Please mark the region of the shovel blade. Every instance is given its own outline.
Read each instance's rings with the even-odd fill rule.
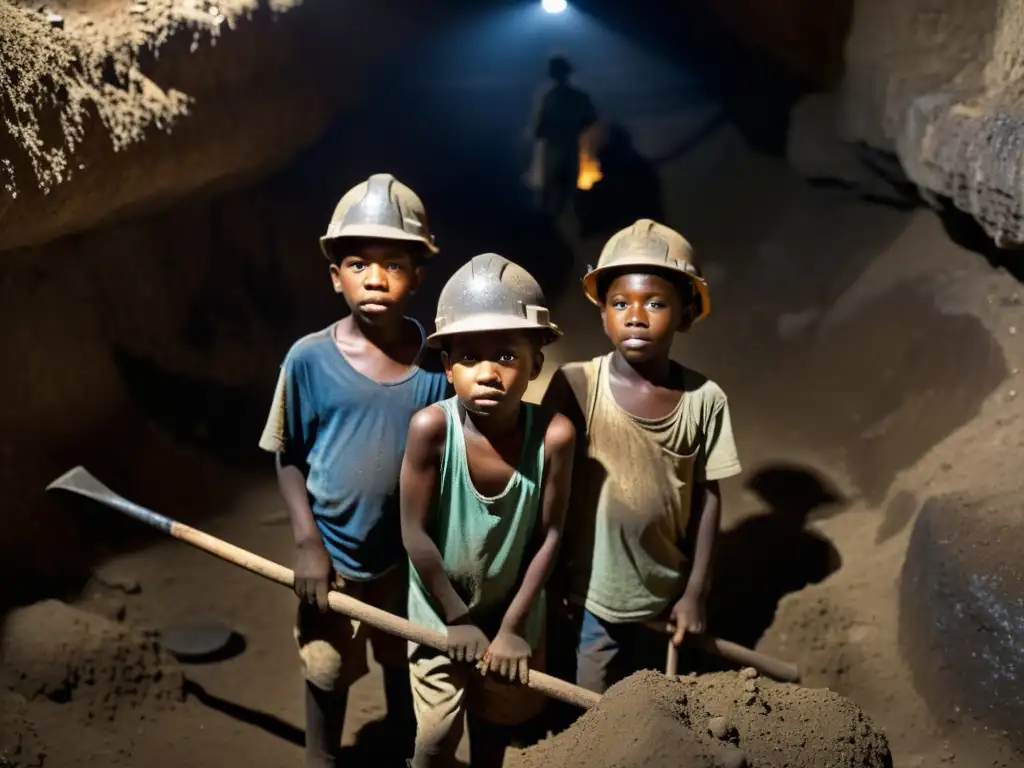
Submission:
[[[132,502],[119,495],[106,486],[81,465],[73,468],[50,483],[45,490],[50,491],[60,490],[70,492],[93,500],[167,533],[171,533],[174,524],[173,520]]]

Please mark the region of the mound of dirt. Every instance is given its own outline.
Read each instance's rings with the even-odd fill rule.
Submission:
[[[183,698],[183,675],[150,635],[137,632],[106,618],[55,600],[48,600],[11,612],[0,634],[0,684],[29,701],[42,696],[56,703],[75,702],[74,710],[87,720],[104,719],[113,720],[121,708],[170,706]]]
[[[759,678],[751,669],[741,672],[682,677],[676,681],[656,672],[640,672],[611,687],[597,707],[589,711],[569,730],[522,752],[523,768],[547,768],[552,765],[596,768],[659,767],[744,768],[821,768],[891,768],[892,760],[887,741],[855,704],[831,691],[777,683]]]

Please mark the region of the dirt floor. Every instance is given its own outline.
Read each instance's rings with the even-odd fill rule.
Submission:
[[[706,259],[717,302],[715,319],[679,341],[678,355],[721,381],[732,402],[746,474],[727,488],[722,553],[732,568],[712,608],[719,632],[800,664],[807,686],[829,688],[857,703],[889,740],[896,766],[1014,766],[1024,759],[997,733],[964,717],[936,717],[918,693],[898,645],[898,579],[914,516],[925,498],[940,492],[979,487],[1005,493],[1020,492],[1019,456],[1024,434],[1018,395],[1024,313],[1020,283],[952,243],[934,214],[884,211],[833,193],[809,191],[765,233],[762,250]],[[49,602],[12,616],[4,630],[5,691],[0,752],[9,765],[97,768],[115,765],[296,765],[302,760],[302,687],[291,635],[294,598],[287,590],[169,539],[105,562],[74,610]],[[262,472],[223,468],[221,476],[231,502],[203,522],[207,531],[284,564],[291,564],[290,533],[269,466]],[[216,617],[228,622],[246,641],[237,656],[205,665],[176,665],[154,646],[154,631],[184,617]],[[377,668],[355,686],[345,730],[346,757],[368,760],[381,740],[382,692]],[[592,310],[572,291],[555,308],[568,339],[550,350],[547,373],[560,361],[604,350]],[[885,243],[860,243],[866,254],[855,271],[829,262],[808,235],[829,243],[837,227],[891,232]],[[773,243],[794,240],[786,228],[797,228],[808,252],[792,253],[784,276],[773,268]],[[705,196],[747,187],[762,171],[748,167]],[[705,680],[699,690],[743,684],[735,675]],[[823,724],[813,720],[795,727],[795,740],[821,732]],[[595,243],[577,243],[578,272],[591,257]],[[693,705],[702,734],[708,718],[730,716]],[[539,756],[556,754],[557,739],[535,748]],[[513,755],[510,765],[541,764],[527,756]],[[827,693],[809,691],[801,712]],[[742,745],[746,720],[731,724]]]

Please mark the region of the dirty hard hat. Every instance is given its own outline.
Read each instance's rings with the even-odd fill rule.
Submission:
[[[710,297],[707,284],[696,267],[694,253],[690,244],[682,235],[668,227],[649,219],[641,219],[613,235],[603,248],[597,266],[587,273],[583,280],[584,293],[594,303],[600,305],[601,301],[598,295],[598,280],[603,273],[628,272],[630,268],[663,270],[668,272],[681,274],[692,283],[699,305],[695,310],[692,320],[694,322],[708,315],[710,311]]]
[[[526,270],[498,254],[489,253],[475,256],[449,279],[440,295],[435,322],[436,332],[428,338],[428,344],[438,348],[446,337],[473,332],[515,330],[541,331],[544,344],[554,342],[562,333],[551,320],[543,292],[539,284]]]
[[[341,238],[356,237],[407,241],[422,243],[432,255],[438,253],[422,201],[413,191],[390,174],[382,173],[370,176],[368,180],[350,189],[337,204],[326,232],[319,242],[324,255],[331,259],[330,242]]]

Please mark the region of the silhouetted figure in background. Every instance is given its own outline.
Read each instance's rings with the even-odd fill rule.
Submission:
[[[579,173],[579,139],[581,134],[597,121],[597,113],[589,94],[569,83],[572,67],[568,60],[561,56],[554,56],[549,61],[548,69],[552,84],[540,97],[535,107],[532,126],[533,139],[540,144],[534,149],[541,153],[539,202],[543,211],[557,219],[573,198]]]
[[[637,152],[628,131],[620,125],[611,124],[599,131],[595,146],[595,156],[599,162],[602,178],[593,185],[591,189],[580,193],[576,198],[575,208],[582,238],[619,230],[638,219],[651,219],[661,221],[665,220],[659,175],[653,164]]]
[[[774,620],[777,605],[783,596],[819,582],[839,568],[841,561],[839,553],[829,540],[804,528],[811,513],[821,508],[844,503],[844,499],[818,475],[797,467],[779,465],[762,470],[747,481],[746,487],[759,495],[771,511],[747,519],[736,528],[720,535],[716,557],[716,578],[709,604],[709,626],[711,632],[748,646],[754,646]]]

